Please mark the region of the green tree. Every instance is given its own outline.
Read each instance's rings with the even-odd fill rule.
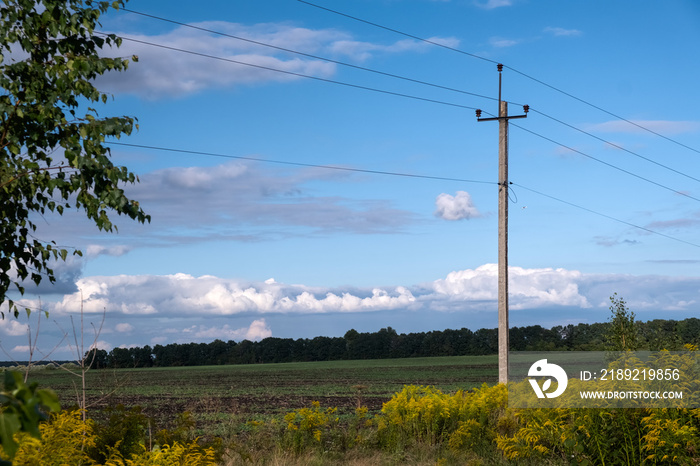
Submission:
[[[608,348],[612,351],[633,351],[638,349],[638,325],[635,321],[635,313],[629,309],[625,301],[615,293],[610,299],[611,303],[610,309],[611,313],[610,322],[610,326],[607,337]]]
[[[136,125],[133,117],[100,117],[95,107],[107,103],[109,96],[94,87],[94,78],[110,71],[124,71],[129,60],[99,56],[103,47],[120,46],[120,39],[113,35],[102,35],[96,31],[101,14],[124,5],[124,1],[64,0],[4,0],[0,9],[0,167],[0,209],[3,221],[0,225],[0,302],[8,301],[9,307],[16,317],[19,309],[7,294],[14,285],[20,293],[24,292],[23,282],[28,279],[38,284],[44,279],[55,281],[51,260],[66,259],[69,250],[58,247],[54,241],[36,238],[34,218],[49,211],[61,214],[68,208],[82,209],[100,230],[111,231],[116,229],[108,215],[115,212],[143,223],[150,220],[136,201],[128,199],[120,185],[137,182],[137,177],[125,167],[113,165],[105,139],[130,134]]]

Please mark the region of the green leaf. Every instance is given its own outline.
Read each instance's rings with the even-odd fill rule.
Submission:
[[[102,14],[113,8],[119,9],[124,1],[41,0],[8,0],[0,8],[0,51],[23,49],[25,60],[7,61],[0,52],[0,111],[5,117],[0,120],[0,203],[4,215],[0,227],[2,272],[16,269],[16,280],[5,274],[0,281],[0,303],[8,302],[10,311],[17,317],[19,310],[7,294],[14,288],[24,293],[22,282],[29,277],[38,284],[43,278],[55,283],[51,260],[67,260],[67,251],[46,248],[52,238],[37,241],[28,234],[37,228],[29,219],[44,214],[47,209],[63,214],[65,209],[74,208],[82,209],[99,230],[114,231],[109,216],[115,213],[143,222],[148,217],[139,205],[124,195],[119,185],[133,180],[135,175],[127,170],[113,167],[105,138],[131,134],[135,125],[134,117],[100,117],[95,109],[85,109],[92,100],[107,103],[109,95],[101,93],[94,86],[95,79],[106,72],[126,70],[127,60],[103,57],[103,47],[118,46],[122,41],[114,35],[105,37],[95,34]],[[53,166],[50,154],[57,150],[63,151],[68,167]],[[70,199],[77,199],[69,205],[64,202]]]

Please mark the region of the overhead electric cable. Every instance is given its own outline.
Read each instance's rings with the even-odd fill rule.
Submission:
[[[127,37],[123,36],[118,36],[120,39],[142,44],[179,52],[232,63],[281,73],[339,85],[401,97],[449,106],[473,110],[477,108],[469,106],[442,101],[401,93],[385,90],[334,80],[304,74],[246,62],[188,50]],[[98,32],[98,34],[108,35],[104,33]]]
[[[585,100],[556,87],[531,76],[514,68],[504,65],[504,66],[512,71],[536,82],[569,97],[593,108],[645,131],[692,151],[700,154],[700,150],[657,132],[649,128],[632,121]]]
[[[267,70],[320,81],[365,90],[376,92],[423,101],[472,110],[476,110],[476,108],[463,105],[405,94],[338,81],[308,75],[245,62],[183,49],[131,38],[120,36],[121,39],[152,46],[203,57]],[[572,148],[540,134],[517,125],[513,124],[514,126],[560,146],[578,153],[588,158],[620,171],[634,177],[650,183],[675,193],[700,202],[700,198],[694,197],[686,193],[669,187],[614,165]],[[104,33],[98,32],[98,34],[108,35]],[[489,114],[491,113],[483,111],[483,113]]]
[[[209,156],[232,159],[245,160],[258,162],[279,164],[312,168],[353,172],[392,176],[415,178],[468,183],[489,184],[497,185],[497,182],[464,179],[396,172],[364,169],[331,165],[314,164],[281,160],[261,158],[245,156],[237,156],[233,155],[191,150],[179,149],[119,142],[111,141],[104,141],[107,144],[162,151]]]
[[[537,113],[558,123],[582,133],[590,137],[623,151],[642,159],[648,162],[680,175],[695,181],[700,182],[700,179],[656,161],[624,147],[620,145],[607,140],[589,132],[549,115],[542,112],[531,106],[530,105],[529,111]]]
[[[352,64],[295,50],[274,45],[251,39],[230,34],[165,18],[124,8],[122,10],[128,12],[193,29],[262,46],[302,56],[364,71],[419,84],[459,93],[495,101],[499,100],[497,98],[441,85],[394,74]]]
[[[106,144],[144,149],[187,154],[210,156],[222,158],[244,160],[304,167],[364,173],[378,175],[406,177],[410,178],[457,182],[499,185],[500,183],[480,180],[474,180],[406,173],[364,169],[329,165],[313,164],[298,162],[233,155],[201,151],[180,149],[146,145],[134,144],[112,141],[105,141]],[[515,186],[562,203],[600,216],[647,232],[696,247],[700,247],[700,245],[652,230],[579,205],[510,181],[510,186]]]
[[[197,30],[274,49],[352,68],[377,74],[406,81],[450,91],[496,101],[497,98],[432,83],[395,74],[372,69],[299,51],[270,44],[259,41],[185,23],[155,15],[132,10],[124,7],[122,10],[127,12]],[[635,156],[680,175],[691,179],[700,182],[699,179],[630,150],[563,121],[538,110],[534,107],[530,106],[530,110],[554,121]],[[508,102],[517,105],[521,105],[514,102]],[[441,45],[437,43],[434,45]]]
[[[504,67],[524,77],[582,103],[627,123],[699,154],[700,150],[682,143],[674,139],[659,133],[648,128],[605,109],[534,77],[519,70],[504,64]],[[499,62],[434,41],[410,34],[391,28],[329,8],[318,5],[305,0],[297,0],[298,2],[364,23],[401,35],[440,47],[465,55],[495,64]]]
[[[670,191],[674,193],[696,201],[700,202],[700,198],[695,197],[681,191],[676,190],[663,184],[659,183],[637,174],[592,156],[581,151],[566,145],[548,137],[523,127],[514,123],[509,123],[513,126],[529,133],[533,135],[553,143],[566,149],[579,154],[585,157],[629,175],[652,184],[659,187]]]
[[[296,0],[300,2],[314,7],[320,9],[364,23],[401,35],[440,47],[456,52],[489,62],[497,65],[499,62],[471,53],[434,41],[416,36],[366,20],[328,8],[303,0]]]
[[[573,203],[544,193],[513,182],[509,184],[556,201],[606,218],[626,225],[638,229],[676,241],[692,246],[700,248],[700,244],[693,243],[679,238],[675,237],[644,227],[613,217]]]

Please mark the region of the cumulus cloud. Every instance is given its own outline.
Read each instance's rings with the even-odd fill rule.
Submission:
[[[82,273],[84,265],[84,259],[80,256],[69,254],[66,258],[66,260],[50,258],[46,265],[53,270],[55,281],[51,283],[47,278],[46,274],[42,273],[42,280],[38,285],[31,279],[31,275],[24,280],[20,280],[16,272],[16,268],[13,263],[8,274],[11,280],[19,282],[25,288],[27,293],[37,295],[60,294],[69,293],[75,291],[75,282]],[[33,307],[38,308],[40,303],[36,303]],[[41,225],[47,229],[48,226]]]
[[[196,339],[204,341],[211,341],[217,339],[225,341],[232,340],[239,341],[243,340],[258,341],[268,337],[272,336],[272,332],[264,319],[256,319],[248,327],[235,329],[226,324],[222,326],[208,327],[203,325],[193,326],[183,330],[183,334],[189,334]]]
[[[7,335],[11,336],[15,336],[26,335],[29,329],[29,326],[21,323],[13,318],[6,317],[0,321],[0,331]]]
[[[135,276],[87,277],[78,281],[77,285],[81,291],[64,297],[62,301],[54,304],[54,311],[61,314],[74,313],[82,307],[84,313],[115,313],[125,315],[152,315],[157,316],[188,315],[195,309],[199,315],[220,316],[253,313],[303,313],[356,312],[393,309],[410,307],[416,299],[407,288],[399,286],[392,290],[376,288],[366,291],[361,294],[308,287],[301,285],[288,285],[275,282],[249,283],[209,276],[195,277],[183,274],[160,276]]]
[[[127,92],[151,99],[169,96],[182,96],[213,88],[224,88],[253,83],[299,80],[301,75],[328,78],[336,72],[337,65],[329,61],[317,59],[312,56],[321,56],[331,59],[366,60],[376,53],[398,53],[424,50],[426,44],[413,40],[403,40],[387,45],[355,41],[349,33],[332,29],[309,29],[286,24],[269,23],[250,25],[220,21],[192,23],[195,28],[180,26],[169,32],[151,36],[137,33],[115,32],[125,39],[118,51],[119,56],[138,55],[138,62],[131,63],[127,71],[118,75],[112,73],[97,79],[99,87],[114,92]],[[455,45],[456,38],[435,38]],[[304,55],[287,52],[282,49],[300,52]]]
[[[122,333],[129,332],[133,331],[134,328],[132,324],[126,323],[120,323],[115,326],[115,330],[118,332]]]
[[[11,350],[11,352],[16,353],[20,353],[22,354],[29,353],[31,349],[29,345],[15,345]]]
[[[102,350],[109,351],[113,348],[111,344],[108,342],[103,340],[99,340],[94,342],[94,343],[90,345],[90,349],[97,349]]]
[[[443,219],[452,221],[480,217],[480,213],[474,204],[468,192],[458,190],[455,196],[444,193],[438,195],[435,202],[436,206],[435,216]]]
[[[65,295],[61,301],[44,305],[62,328],[70,329],[72,324],[67,314],[76,316],[83,307],[89,341],[96,339],[92,323],[101,320],[102,312],[106,312],[105,332],[110,337],[99,341],[98,347],[135,346],[214,340],[259,340],[273,335],[273,330],[288,333],[290,322],[320,322],[324,318],[351,323],[356,321],[397,321],[422,319],[426,322],[454,314],[470,315],[469,322],[491,322],[497,308],[498,268],[497,264],[486,264],[472,269],[457,270],[430,282],[405,286],[354,288],[334,288],[289,284],[270,279],[253,282],[210,276],[195,277],[187,274],[130,276],[85,277],[76,284],[84,292]],[[666,313],[674,318],[685,315],[695,315],[699,304],[700,277],[674,277],[650,275],[590,274],[559,268],[527,268],[512,266],[509,270],[509,304],[515,321],[534,312],[543,317],[536,322],[561,322],[559,316],[586,322],[588,316],[608,316],[609,297],[615,292],[624,297],[641,320],[645,314],[658,318]],[[13,319],[4,319],[0,324],[4,345],[9,348],[26,343],[27,324]],[[60,346],[54,356],[76,357],[62,341],[64,333],[54,331],[54,335],[42,335],[41,344],[49,348]],[[285,329],[279,330],[272,325],[284,325]],[[42,332],[52,330],[48,325]]]
[[[100,313],[106,310],[108,316],[122,316],[115,329],[119,332],[137,331],[137,327],[125,318],[156,319],[222,317],[258,315],[350,313],[385,311],[442,311],[494,309],[497,301],[497,264],[486,264],[476,268],[451,272],[445,277],[426,284],[407,286],[341,289],[285,284],[270,279],[263,282],[251,282],[207,276],[196,277],[184,274],[131,276],[85,277],[77,283],[82,291],[83,309],[85,313]],[[631,300],[636,296],[649,296],[636,303],[641,309],[656,305],[658,310],[682,308],[694,302],[700,279],[647,276],[594,275],[566,269],[509,267],[510,307],[514,310],[546,308],[559,306],[584,309],[603,306],[614,291]],[[81,296],[75,292],[54,305],[52,311],[60,315],[77,312]],[[216,332],[216,326],[193,327],[189,334],[204,336],[206,332]],[[222,338],[240,330],[231,326],[218,329]],[[641,290],[637,288],[640,283],[655,283]],[[23,326],[5,331],[23,332]],[[665,288],[674,289],[675,293],[663,293]],[[655,290],[652,298],[649,290]]]
[[[591,306],[586,297],[579,292],[578,283],[582,277],[581,272],[550,268],[536,269],[527,269],[519,267],[509,267],[509,279],[510,308],[514,310],[547,306],[574,306],[584,308]],[[467,302],[492,305],[498,298],[498,264],[487,264],[474,269],[470,269],[452,272],[444,279],[437,280],[433,283],[434,297],[438,302],[442,298],[447,301],[443,306],[451,308],[454,303]]]

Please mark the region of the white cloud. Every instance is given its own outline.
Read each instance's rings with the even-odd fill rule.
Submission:
[[[352,313],[417,310],[429,311],[479,310],[494,309],[497,301],[497,265],[487,264],[476,268],[451,272],[446,277],[421,285],[358,289],[338,289],[285,284],[270,280],[262,282],[247,282],[210,276],[194,277],[188,275],[85,277],[77,284],[83,290],[84,312],[101,312],[104,307],[109,316],[121,316],[121,322],[114,327],[118,333],[139,332],[139,327],[126,319],[136,316],[144,322],[167,319],[211,318],[257,315]],[[575,270],[544,268],[531,269],[511,266],[509,270],[510,280],[510,306],[512,310],[533,309],[562,306],[584,309],[600,306],[616,291],[641,308],[657,306],[658,310],[686,307],[695,300],[700,284],[699,278],[642,277],[584,274]],[[81,297],[76,293],[65,297],[52,309],[60,314]],[[217,327],[198,326],[189,333],[215,332]],[[223,335],[233,334],[238,328],[219,328]],[[25,327],[14,324],[14,335],[20,334]],[[665,293],[664,289],[674,289],[674,293]],[[159,324],[160,332],[164,334],[163,324]],[[645,283],[644,288],[637,289],[640,283]],[[147,311],[136,312],[140,308]]]
[[[108,246],[93,244],[91,244],[86,247],[84,252],[87,257],[88,258],[92,259],[102,255],[106,255],[110,256],[117,257],[124,255],[133,249],[133,246],[123,245],[116,245]]]
[[[536,269],[526,269],[518,267],[509,267],[509,294],[510,308],[514,310],[547,306],[574,306],[586,308],[591,306],[586,297],[579,293],[578,282],[582,277],[581,272],[550,268]],[[435,293],[433,297],[437,300],[445,299],[451,303],[458,302],[473,302],[479,304],[488,303],[489,306],[498,299],[498,264],[487,264],[474,269],[452,272],[444,279],[436,280],[432,286]]]
[[[272,334],[271,330],[268,327],[264,319],[259,319],[252,322],[250,326],[246,331],[245,338],[249,340],[260,340],[271,336]]]
[[[680,121],[658,120],[630,120],[632,124],[626,121],[618,120],[614,120],[601,123],[585,125],[585,130],[593,132],[618,133],[648,133],[642,128],[646,128],[655,132],[666,135],[674,135],[686,133],[693,133],[700,132],[700,121]]]
[[[551,34],[555,36],[579,36],[583,33],[579,30],[575,29],[567,29],[559,27],[546,27],[544,30],[545,33]]]
[[[4,319],[0,320],[0,330],[5,334],[10,336],[14,336],[27,335],[27,331],[29,330],[29,325],[21,323],[13,317],[6,316]]]
[[[401,232],[405,227],[417,221],[417,216],[412,212],[394,207],[393,202],[380,199],[353,199],[340,196],[321,196],[317,194],[318,185],[309,187],[312,183],[335,182],[353,182],[354,178],[345,172],[333,171],[310,168],[289,170],[261,164],[247,164],[236,161],[209,167],[174,167],[154,171],[140,176],[140,183],[126,186],[125,190],[130,198],[137,199],[152,219],[151,224],[143,225],[129,221],[119,222],[119,237],[104,237],[105,246],[95,244],[94,227],[80,212],[73,212],[50,224],[41,225],[37,235],[50,235],[59,242],[74,243],[80,238],[89,244],[90,259],[106,254],[117,255],[139,247],[169,246],[212,241],[260,242],[302,235],[306,236],[350,233],[361,234],[377,234]],[[63,274],[61,294],[75,291],[75,282],[80,275],[84,261],[75,261],[73,266]],[[116,240],[120,242],[116,245],[109,245]]]
[[[325,322],[341,320],[352,326],[355,321],[422,321],[425,326],[456,313],[465,315],[452,321],[465,321],[470,327],[496,325],[492,319],[497,308],[498,268],[496,264],[486,264],[472,269],[457,270],[431,282],[406,286],[355,288],[331,288],[282,283],[272,279],[255,282],[209,276],[195,277],[187,274],[127,276],[85,277],[76,284],[82,289],[86,333],[90,342],[94,340],[94,324],[106,310],[105,333],[111,336],[97,343],[100,348],[165,344],[176,342],[223,340],[258,340],[272,335],[271,323],[275,325],[275,331],[285,335],[311,327],[316,329],[326,314]],[[648,275],[590,274],[559,268],[527,268],[511,266],[509,270],[509,305],[515,322],[535,313],[543,318],[536,322],[556,322],[559,315],[572,319],[601,321],[608,314],[609,298],[616,291],[640,317],[662,318],[665,312],[677,319],[679,315],[695,315],[699,304],[700,277],[675,277]],[[72,293],[55,303],[44,303],[62,329],[72,328],[67,313],[76,316],[79,310],[80,293]],[[75,358],[75,352],[62,342],[63,334],[50,326],[42,326],[40,345],[44,348],[58,347],[52,355],[54,359]],[[11,318],[0,322],[5,348],[25,345],[27,325]],[[137,308],[148,309],[142,313],[134,313]]]
[[[135,276],[87,277],[79,280],[78,285],[83,291],[82,298],[83,310],[87,313],[106,312],[127,315],[186,315],[196,309],[200,315],[233,315],[245,313],[301,313],[356,312],[392,309],[411,306],[416,300],[409,290],[400,286],[388,291],[383,289],[375,288],[360,295],[323,289],[315,289],[301,285],[287,285],[274,282],[248,283],[208,276],[196,278],[180,274],[165,276]],[[54,306],[59,313],[69,313],[78,306],[81,298],[80,293],[73,293]]]
[[[128,323],[120,323],[115,326],[116,331],[121,333],[125,333],[133,331],[134,329],[133,325],[132,325]]]
[[[19,282],[25,289],[27,294],[41,295],[60,294],[71,292],[75,290],[75,281],[82,273],[84,262],[84,258],[69,253],[65,260],[59,259],[49,258],[46,265],[53,270],[55,280],[53,283],[49,281],[45,273],[42,273],[42,279],[38,286],[31,278],[31,275],[24,280],[19,280],[14,262],[8,273],[11,280]],[[40,304],[38,301],[31,304],[26,304],[26,306],[39,310]],[[46,223],[44,225],[40,224],[38,230],[42,232],[41,228],[51,229],[53,226]]]
[[[497,264],[486,264],[476,268],[454,271],[441,278],[428,283],[405,286],[357,288],[333,288],[281,283],[273,279],[257,282],[207,276],[194,277],[188,274],[95,276],[81,278],[76,285],[83,291],[64,295],[60,301],[45,303],[44,308],[50,311],[52,318],[65,319],[67,315],[77,315],[82,307],[88,323],[106,313],[108,328],[121,338],[134,336],[150,328],[158,328],[159,336],[180,334],[178,322],[194,319],[239,319],[247,316],[328,314],[333,313],[351,314],[384,311],[421,311],[474,311],[495,309],[497,301]],[[606,307],[607,298],[616,291],[638,309],[675,310],[690,308],[697,300],[700,277],[680,277],[585,274],[575,270],[547,268],[526,268],[511,266],[509,270],[510,306],[513,311],[559,307],[585,309]],[[12,318],[0,321],[0,331],[11,337],[25,336],[28,328],[26,324]],[[199,324],[191,333],[220,331],[224,335],[232,335],[241,328]],[[168,338],[154,341],[165,342]]]
[[[272,336],[272,332],[264,319],[256,319],[251,323],[249,327],[233,329],[227,324],[221,326],[211,327],[207,327],[203,325],[193,326],[183,330],[183,333],[191,335],[199,340],[206,341],[211,341],[217,339],[225,341],[232,340],[239,341],[243,340],[258,341],[268,337]]]
[[[28,354],[30,350],[31,349],[29,345],[17,345],[11,349],[11,352],[16,353]]]
[[[435,215],[440,218],[451,221],[481,217],[480,213],[474,204],[468,192],[458,190],[455,196],[444,193],[440,194],[436,199],[436,208]]]
[[[412,40],[402,40],[386,45],[356,41],[347,33],[332,29],[315,30],[284,24],[259,24],[251,26],[221,21],[192,23],[192,26],[219,32],[230,37],[182,26],[161,35],[149,36],[137,33],[115,33],[125,39],[116,53],[120,56],[139,56],[138,62],[131,63],[127,71],[119,74],[113,73],[98,78],[98,86],[109,91],[133,93],[149,99],[190,94],[213,88],[223,88],[254,83],[297,80],[303,75],[327,78],[336,73],[337,64],[313,56],[335,59],[344,57],[356,60],[366,60],[376,53],[399,53],[424,50],[427,44]],[[458,41],[453,38],[434,38],[454,45]],[[284,51],[302,52],[305,56]]]
[[[265,69],[270,68],[287,72],[328,78],[335,72],[336,64],[308,58],[302,58],[256,44],[181,26],[172,31],[156,36],[151,36],[135,33],[115,33],[127,39],[115,54],[122,56],[138,55],[140,61],[130,64],[128,71],[119,74],[111,73],[98,79],[99,87],[112,91],[133,93],[150,99],[190,94],[211,88],[220,88],[269,81],[290,81],[300,77]],[[196,26],[259,42],[309,53],[318,53],[339,40],[345,40],[348,36],[344,33],[332,30],[312,30],[281,24],[261,24],[253,26],[218,21],[193,24]],[[174,49],[186,50],[194,53],[183,53]],[[222,58],[216,60],[202,55]],[[160,47],[147,44],[158,44]]]
[[[493,37],[489,39],[489,42],[492,47],[501,48],[509,47],[517,45],[520,41],[519,40],[502,38],[503,37]]]
[[[501,7],[511,6],[514,2],[511,0],[486,0],[485,2],[481,2],[477,1],[474,2],[475,5],[481,8],[488,9],[493,9]]]
[[[109,351],[112,349],[112,345],[109,343],[103,340],[99,340],[90,345],[90,349],[92,349],[96,348],[102,350]]]
[[[430,42],[448,47],[457,48],[460,42],[459,39],[452,37],[431,37],[424,41],[420,41],[411,39],[400,40],[392,44],[386,45],[350,40],[337,41],[332,45],[331,50],[336,54],[346,55],[361,61],[367,60],[377,53],[425,52],[433,46]]]
[[[357,233],[368,233],[397,230],[410,220],[411,214],[391,207],[388,202],[377,200],[356,201],[338,197],[318,197],[307,193],[304,184],[311,181],[345,179],[346,174],[311,169],[288,172],[278,175],[276,171],[236,162],[210,167],[170,168],[156,171],[141,177],[141,183],[129,189],[129,194],[140,201],[143,206],[153,212],[153,219],[148,232],[160,228],[168,228],[167,234],[171,237],[173,232],[169,227],[176,226],[188,233],[196,235],[198,229],[220,226],[230,229],[232,224],[237,225],[237,230],[227,232],[231,235],[239,235],[244,239],[246,235],[245,227],[252,225],[262,226],[283,225],[314,228],[320,231],[351,231]],[[211,236],[211,230],[206,230],[207,236]]]

